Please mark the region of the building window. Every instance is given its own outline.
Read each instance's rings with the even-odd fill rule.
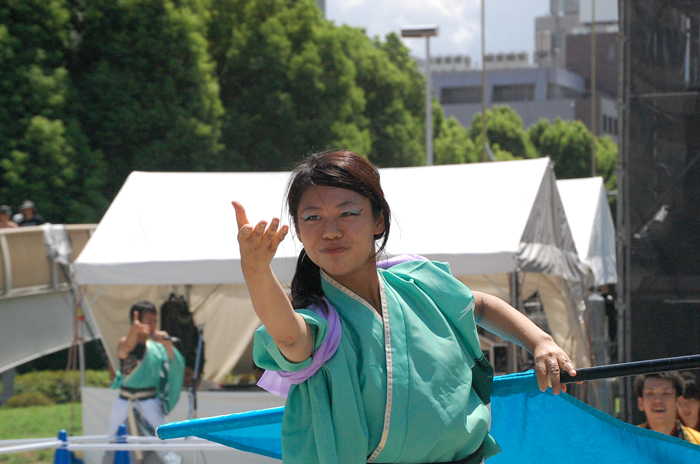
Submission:
[[[575,98],[579,96],[579,92],[573,89],[556,84],[550,83],[547,90],[547,100],[568,99]]]
[[[602,131],[605,133],[617,136],[618,134],[618,119],[614,117],[603,115],[602,118],[603,126]]]
[[[441,90],[440,100],[441,104],[479,103],[482,97],[481,87],[477,86],[471,87],[443,87]]]
[[[534,100],[535,88],[535,84],[518,84],[516,85],[498,85],[493,87],[493,102],[522,101],[530,101]]]

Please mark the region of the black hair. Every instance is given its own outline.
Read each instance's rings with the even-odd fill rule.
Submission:
[[[134,314],[137,313],[140,321],[142,321],[144,314],[151,313],[157,315],[157,311],[155,306],[151,302],[147,301],[141,301],[131,306],[129,312],[130,322],[133,323],[134,319]]]
[[[680,373],[683,379],[683,397],[687,399],[695,399],[700,400],[700,382],[694,373],[689,371],[685,371]]]
[[[677,398],[683,395],[683,379],[677,372],[673,371],[674,372],[667,372],[644,374],[636,377],[634,383],[634,387],[638,398],[642,398],[645,381],[651,378],[655,378],[669,381],[672,385],[676,393]]]
[[[382,240],[375,256],[384,250],[388,239],[390,227],[390,208],[385,198],[380,182],[379,170],[361,155],[349,151],[331,150],[309,156],[293,170],[287,189],[287,210],[298,232],[298,209],[303,195],[310,186],[341,188],[355,192],[370,200],[374,219],[383,218],[384,228],[382,232],[374,236],[375,240]],[[320,269],[307,255],[303,248],[298,257],[296,270],[291,286],[291,294],[292,306],[297,309],[316,305],[326,308],[322,299],[324,295],[321,285]]]

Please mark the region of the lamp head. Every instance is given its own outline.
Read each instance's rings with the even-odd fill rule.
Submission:
[[[416,26],[405,26],[401,28],[401,33],[402,37],[414,38],[419,37],[433,37],[438,35],[438,25],[418,25]]]

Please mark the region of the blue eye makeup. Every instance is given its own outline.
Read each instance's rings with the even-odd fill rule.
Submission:
[[[358,215],[364,210],[360,208],[351,208],[346,210],[340,215],[343,216],[353,216]]]

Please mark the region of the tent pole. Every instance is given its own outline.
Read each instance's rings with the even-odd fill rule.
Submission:
[[[78,330],[79,330],[78,347],[80,375],[80,385],[83,389],[86,385],[86,372],[85,359],[84,338],[85,334],[84,321],[80,318]]]
[[[519,272],[517,270],[509,274],[509,281],[511,305],[519,311],[521,311],[520,298],[520,293]],[[520,364],[519,359],[519,350],[517,345],[512,342],[508,342],[508,349],[509,353],[508,358],[508,372],[513,373],[518,372]]]

